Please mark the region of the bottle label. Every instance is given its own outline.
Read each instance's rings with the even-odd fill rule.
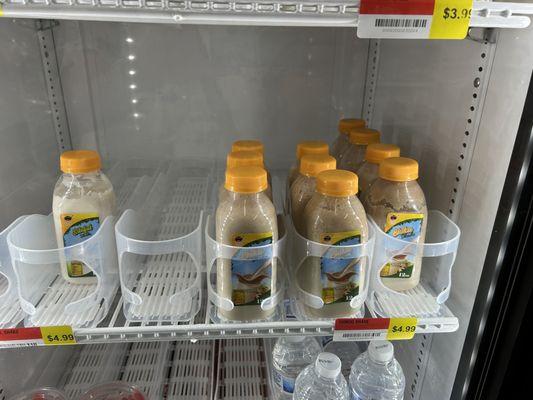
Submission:
[[[273,236],[272,232],[267,232],[263,233],[243,233],[234,235],[231,242],[233,246],[247,248],[238,251],[231,260],[232,284],[232,300],[235,306],[260,305],[263,300],[271,296],[272,278],[272,252],[271,248],[254,251],[249,250],[249,248],[264,246],[272,244]]]
[[[342,303],[350,301],[359,294],[361,261],[357,258],[352,258],[346,259],[335,257],[333,251],[327,250],[320,259],[321,267],[322,299],[325,304]],[[327,233],[321,234],[321,243],[333,246],[339,246],[356,245],[361,243],[361,232],[358,230],[343,232]]]
[[[82,242],[88,239],[96,233],[100,226],[99,214],[95,213],[65,213],[60,215],[63,239],[63,243],[65,247],[71,246]],[[67,270],[68,276],[72,278],[89,277],[95,277],[94,273],[81,261],[69,261],[67,264]]]
[[[273,374],[274,382],[278,388],[281,392],[289,394],[293,394],[295,385],[295,379],[290,377],[288,377],[282,374],[278,371],[277,370],[273,370]]]
[[[399,213],[393,212],[387,214],[387,217],[384,231],[390,236],[399,239],[410,242],[417,242],[421,234],[424,215],[421,213]],[[381,278],[395,278],[406,279],[412,276],[415,259],[415,255],[409,254],[396,254],[391,261],[384,265],[380,272]]]

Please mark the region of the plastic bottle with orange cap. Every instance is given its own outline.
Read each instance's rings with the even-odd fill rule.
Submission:
[[[374,129],[364,128],[353,128],[349,130],[349,137],[350,145],[346,147],[343,154],[340,156],[339,167],[340,168],[354,172],[358,172],[357,171],[364,161],[365,157],[366,149],[369,144],[380,142],[380,132]]]
[[[428,213],[425,196],[417,181],[419,170],[418,163],[413,159],[401,157],[393,157],[383,160],[379,166],[379,177],[369,188],[364,198],[365,209],[369,215],[384,232],[392,237],[418,244],[423,244],[425,240]],[[422,263],[422,246],[417,246],[415,253],[407,245],[404,254],[395,254],[390,262],[380,268],[380,274],[383,284],[393,290],[402,291],[411,289],[418,285],[420,278]]]
[[[338,130],[339,134],[332,144],[330,152],[332,156],[336,158],[339,166],[343,157],[345,150],[350,146],[349,135],[350,131],[354,129],[365,128],[366,124],[365,120],[356,118],[344,118],[339,121],[338,126]]]
[[[388,158],[400,156],[400,148],[392,144],[375,143],[367,145],[364,161],[356,172],[359,178],[359,197],[364,205],[364,197],[372,184],[378,177],[379,164],[384,160]]]
[[[222,320],[243,321],[261,320],[268,319],[275,310],[262,310],[261,303],[277,291],[277,264],[270,248],[253,251],[253,256],[246,254],[250,248],[272,244],[278,240],[277,215],[273,204],[265,192],[268,186],[266,170],[254,165],[233,167],[226,170],[224,187],[225,193],[221,198],[216,211],[215,222],[216,240],[220,243],[238,248],[231,259],[217,259],[217,295],[233,301],[233,309],[227,310],[219,308],[218,313]]]
[[[301,158],[306,155],[329,155],[329,148],[328,144],[322,141],[314,140],[310,140],[308,141],[303,141],[298,143],[296,149],[296,160],[289,170],[287,185],[287,189],[289,189],[297,177],[299,173],[299,167]]]
[[[88,239],[96,233],[106,217],[115,214],[116,200],[112,185],[108,178],[101,172],[101,161],[98,153],[90,150],[81,150],[77,151],[66,151],[60,155],[60,168],[63,173],[56,184],[53,195],[53,216],[58,247],[65,247],[75,245]],[[61,272],[64,279],[71,283],[80,284],[96,283],[97,279],[93,272],[84,263],[74,260],[69,262],[61,261]]]
[[[305,207],[304,216],[306,237],[312,241],[331,246],[350,245],[355,245],[367,242],[369,235],[368,224],[365,211],[357,196],[358,188],[358,179],[355,173],[343,170],[327,170],[319,173],[316,178],[316,191]],[[326,251],[321,257],[314,257],[298,268],[296,278],[303,290],[322,298],[324,305],[320,310],[304,304],[305,314],[310,317],[327,318],[349,317],[355,315],[360,310],[354,310],[350,304],[351,300],[363,290],[368,266],[364,259],[356,258],[350,258],[340,259],[334,256],[334,249]]]

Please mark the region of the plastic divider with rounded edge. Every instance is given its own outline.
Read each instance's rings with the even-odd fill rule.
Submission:
[[[364,313],[364,304],[368,294],[370,270],[375,240],[374,229],[369,225],[369,238],[365,243],[350,245],[328,245],[309,240],[299,234],[290,222],[291,249],[292,253],[290,271],[293,312],[298,319],[305,320],[330,320],[342,317],[362,317]],[[338,311],[331,316],[327,316],[324,307],[328,307],[321,296],[312,293],[303,289],[298,275],[305,269],[313,266],[313,259],[318,261],[325,257],[332,260],[355,260],[346,265],[356,267],[358,263],[361,267],[363,285],[363,289],[350,299],[349,306],[352,310],[348,315],[337,315]],[[331,280],[333,286],[335,290],[335,282]],[[313,314],[313,310],[317,310],[315,315],[308,315]],[[306,313],[306,308],[312,309]]]
[[[7,241],[7,237],[10,232],[23,221],[25,217],[20,217],[9,225],[5,230],[0,233],[0,328],[4,328],[15,327],[24,317],[19,301],[17,287],[15,271],[13,269]]]
[[[128,321],[148,323],[153,322],[165,322],[176,323],[192,320],[200,310],[202,298],[202,241],[203,211],[206,207],[209,188],[209,171],[194,167],[189,169],[176,164],[168,171],[159,175],[143,206],[138,210],[126,210],[115,226],[124,313]]]
[[[373,220],[369,218],[376,232],[376,240],[370,284],[370,293],[367,304],[371,312],[384,317],[400,317],[409,316],[421,318],[426,317],[438,317],[441,306],[448,298],[451,288],[451,278],[452,268],[456,257],[460,236],[460,228],[440,211],[430,210],[428,214],[425,243],[421,244],[414,243],[392,237],[382,231]],[[420,282],[416,287],[403,291],[395,291],[384,285],[380,273],[383,267],[399,255],[420,255],[422,259]]]
[[[82,243],[63,248],[57,247],[53,215],[29,215],[8,234],[8,244],[13,266],[17,279],[19,297],[22,309],[27,314],[25,326],[68,325],[79,328],[94,327],[105,317],[118,287],[118,271],[115,246],[114,228],[114,217],[107,217],[96,233]],[[78,284],[69,282],[63,278],[62,269],[65,263],[77,261],[85,264],[96,276],[96,283]]]
[[[276,321],[282,318],[281,305],[284,299],[287,277],[285,259],[286,231],[284,218],[278,215],[278,240],[272,244],[250,247],[242,247],[225,245],[215,240],[215,224],[213,216],[207,216],[205,237],[207,272],[207,280],[208,298],[212,306],[209,307],[211,320],[216,323]],[[212,278],[216,273],[218,263],[231,262],[232,260],[253,262],[258,261],[265,265],[275,265],[276,276],[274,286],[277,290],[268,297],[261,299],[260,308],[265,314],[264,318],[231,319],[223,316],[222,313],[230,313],[237,308],[232,299],[223,296],[218,293]]]

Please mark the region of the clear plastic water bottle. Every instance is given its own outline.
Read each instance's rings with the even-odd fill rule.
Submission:
[[[292,336],[288,337],[282,337],[277,340],[273,350],[273,367],[274,395],[276,400],[291,400],[293,395],[295,381],[300,372],[308,365],[314,362],[321,351],[321,347],[318,342],[314,337],[297,336]]]
[[[351,369],[350,380],[351,400],[402,400],[404,397],[405,383],[405,377],[400,364],[394,358],[394,349],[392,344],[387,341],[371,341],[366,352],[360,355],[354,362]]]
[[[296,380],[293,400],[349,400],[349,392],[348,385],[345,378],[341,373],[341,361],[336,355],[329,353],[320,353],[314,363],[308,366],[301,372]]]

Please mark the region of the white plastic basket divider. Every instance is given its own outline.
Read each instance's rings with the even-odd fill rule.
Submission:
[[[84,242],[64,248],[57,248],[53,215],[29,215],[8,234],[8,245],[14,270],[17,277],[19,297],[22,309],[26,313],[25,326],[66,325],[83,328],[96,326],[106,315],[118,286],[118,271],[115,247],[114,228],[114,217],[107,217],[96,233]],[[61,265],[72,260],[84,263],[97,276],[97,284],[72,284],[62,278]]]
[[[359,293],[350,300],[350,307],[353,311],[351,315],[347,315],[344,317],[362,317],[364,313],[364,304],[368,294],[370,271],[375,240],[374,228],[369,223],[368,232],[368,240],[360,244],[333,246],[312,241],[299,234],[292,223],[288,223],[290,232],[292,253],[290,269],[291,285],[291,296],[295,299],[292,303],[294,313],[298,319],[311,320],[330,320],[340,317],[340,315],[333,315],[329,317],[320,317],[306,313],[306,307],[317,310],[321,310],[328,307],[320,294],[306,291],[299,282],[298,276],[314,265],[317,267],[320,259],[325,257],[335,260],[354,260],[349,265],[353,264],[354,269],[360,263],[363,286]]]
[[[208,175],[190,176],[184,171],[180,171],[180,177],[172,173],[159,175],[145,203],[140,210],[126,210],[119,220],[115,228],[119,261],[120,279],[124,305],[124,314],[129,321],[152,322],[170,322],[174,323],[191,320],[198,313],[201,303],[202,241],[203,211],[206,206],[209,181]]]
[[[188,341],[178,341],[175,346],[173,359],[168,380],[166,400],[210,400],[212,395],[212,386],[214,382],[215,341],[199,341],[195,343]]]
[[[460,228],[440,211],[430,210],[428,216],[425,243],[419,244],[391,237],[380,229],[374,221],[370,219],[376,233],[376,238],[370,282],[370,293],[367,304],[371,312],[383,317],[397,317],[410,316],[423,318],[438,316],[442,305],[448,298],[451,288],[451,274],[459,243],[460,235]],[[399,254],[422,255],[422,262],[420,283],[412,289],[399,292],[392,290],[383,284],[380,274],[382,267]]]
[[[151,400],[158,400],[163,398],[163,389],[168,371],[168,367],[172,342],[164,341],[160,342],[141,342],[132,344],[129,353],[121,380],[139,387],[142,391]]]
[[[219,342],[220,346],[218,364],[218,372],[215,396],[215,400],[266,400],[270,398],[268,389],[269,387],[267,367],[262,341],[258,339],[237,339],[235,340],[223,340]]]
[[[92,386],[96,384],[119,380],[124,364],[130,344],[121,343],[115,344],[97,344],[89,346],[83,346],[76,358],[73,366],[67,370],[63,379],[65,383],[62,386],[64,391],[70,399],[75,399],[80,398],[83,393]]]
[[[285,246],[287,236],[283,217],[278,216],[278,240],[271,244],[253,247],[242,247],[226,245],[215,240],[215,224],[213,216],[208,216],[206,222],[205,236],[208,298],[213,306],[209,307],[211,320],[216,323],[227,322],[256,322],[277,320],[281,319],[282,313],[280,305],[284,298],[286,282]],[[269,315],[265,318],[244,321],[238,320],[230,320],[222,316],[219,310],[232,311],[235,307],[232,299],[220,295],[214,285],[213,275],[216,276],[217,262],[231,262],[231,260],[262,261],[264,265],[276,265],[272,278],[275,282],[275,292],[268,297],[261,300],[260,309]]]
[[[25,217],[20,217],[12,223],[4,230],[0,234],[0,328],[5,328],[14,327],[25,317],[20,306],[17,290],[16,276],[13,269],[7,241],[8,234],[18,225],[23,221]]]

